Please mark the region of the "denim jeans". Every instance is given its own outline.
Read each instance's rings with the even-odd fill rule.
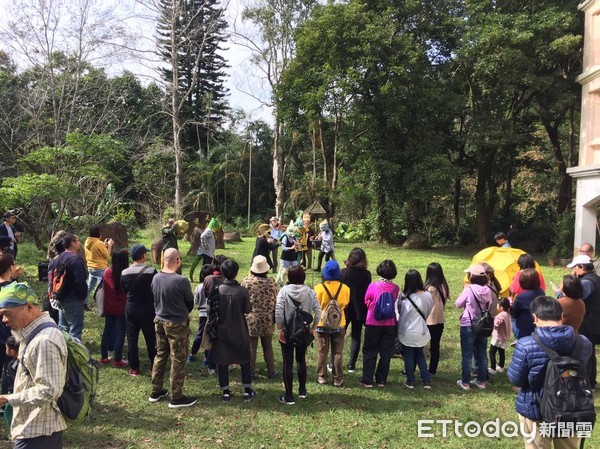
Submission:
[[[58,302],[60,310],[59,311],[59,327],[67,332],[72,336],[80,340],[84,325],[84,304],[82,301],[75,299],[70,299],[66,298]]]
[[[423,383],[429,383],[431,380],[431,376],[428,370],[427,362],[424,354],[423,347],[415,347],[403,346],[403,355],[405,364],[405,368],[407,380],[407,384],[414,385],[416,380],[415,375],[415,366],[418,366]]]
[[[462,362],[462,372],[461,379],[464,384],[468,384],[471,379],[471,366],[472,358],[475,357],[477,364],[478,371],[477,378],[478,382],[485,382],[487,378],[487,366],[488,362],[487,355],[487,337],[475,337],[470,326],[461,326],[460,331],[460,335]]]
[[[105,269],[88,269],[88,274],[89,272],[87,283],[88,293],[84,301],[84,305],[88,304],[90,297],[93,297],[96,288],[101,281],[103,277]]]
[[[101,355],[104,359],[108,358],[108,352],[114,344],[114,360],[118,361],[122,360],[125,335],[126,320],[124,315],[105,315],[105,325],[101,342]]]

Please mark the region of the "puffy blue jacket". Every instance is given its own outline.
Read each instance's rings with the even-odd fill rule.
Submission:
[[[538,399],[542,393],[546,369],[549,358],[533,338],[533,335],[518,340],[508,372],[509,381],[521,389],[516,398],[516,410],[520,415],[533,420],[541,420]],[[552,326],[550,327],[538,327],[535,331],[543,343],[554,350],[560,355],[565,356],[571,354],[577,337],[572,327],[568,326]],[[582,363],[586,364],[591,355],[592,345],[586,337],[579,336],[583,341],[581,356]]]

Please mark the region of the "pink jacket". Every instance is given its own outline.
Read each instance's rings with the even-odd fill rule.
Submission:
[[[512,326],[510,317],[507,312],[503,310],[495,316],[494,323],[494,327],[492,335],[492,341],[498,341],[504,343],[508,342],[511,336],[512,330]]]
[[[396,301],[400,290],[399,286],[391,282],[379,280],[378,281],[371,283],[367,289],[365,296],[365,304],[367,307],[366,325],[373,326],[396,326],[396,318],[392,318],[384,320],[376,320],[374,316],[374,311],[377,300],[382,292],[388,291],[391,292]]]

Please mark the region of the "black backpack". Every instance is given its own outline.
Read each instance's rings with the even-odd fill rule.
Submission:
[[[538,401],[543,422],[556,424],[560,422],[583,423],[590,423],[593,427],[596,417],[592,390],[587,377],[586,366],[580,359],[583,344],[581,338],[577,337],[575,345],[571,354],[567,356],[562,356],[541,342],[539,337],[535,331],[532,335],[534,339],[550,359],[547,365],[542,393]]]
[[[471,289],[472,292],[475,298],[475,301],[481,313],[479,317],[474,323],[471,316],[470,318],[472,330],[475,337],[491,337],[494,327],[494,318],[490,312],[488,307],[488,310],[483,310],[479,301],[479,299]]]
[[[303,310],[301,303],[297,302],[292,299],[292,301],[295,307],[289,317],[284,317],[286,325],[284,335],[287,343],[292,345],[295,347],[308,347],[312,342],[314,338],[310,331],[313,320],[312,314]]]
[[[209,311],[209,314],[207,322],[208,327],[207,332],[210,342],[218,341],[218,328],[220,305],[220,294],[219,289],[223,282],[224,281],[215,279],[214,280],[213,286],[207,298],[207,303]]]

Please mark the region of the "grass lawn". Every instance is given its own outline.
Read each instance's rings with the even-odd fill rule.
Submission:
[[[433,425],[434,438],[417,438],[417,423],[419,419],[474,421],[481,423],[494,420],[519,422],[514,407],[515,396],[505,374],[496,375],[485,391],[462,392],[455,384],[460,375],[459,312],[452,303],[461,290],[464,271],[476,249],[440,249],[414,251],[372,243],[360,244],[367,253],[373,274],[378,263],[385,258],[393,259],[399,269],[398,283],[402,286],[404,274],[409,268],[417,268],[424,276],[426,265],[434,260],[442,264],[450,286],[452,300],[447,305],[446,326],[442,339],[442,358],[430,392],[419,387],[411,391],[402,386],[403,359],[393,358],[388,386],[384,389],[363,390],[356,382],[361,373],[361,357],[356,374],[347,374],[344,388],[316,384],[316,348],[309,348],[307,359],[309,372],[308,399],[297,399],[294,406],[279,405],[277,398],[283,391],[282,379],[268,380],[260,349],[257,361],[258,381],[254,384],[259,396],[247,405],[241,400],[240,368],[232,370],[231,376],[234,398],[230,403],[222,404],[216,376],[209,376],[199,361],[188,365],[185,392],[200,397],[197,406],[182,410],[169,410],[166,402],[149,404],[150,380],[147,360],[142,359],[143,376],[130,377],[125,370],[102,365],[97,407],[90,423],[67,429],[65,436],[65,447],[70,448],[295,448],[329,448],[508,448],[523,447],[522,437],[469,437],[455,435],[453,429],[443,438],[441,425]],[[94,312],[86,312],[83,338],[96,359],[100,357],[100,339],[104,320]],[[20,246],[19,262],[26,265],[27,272],[24,277],[42,293],[44,286],[37,282],[37,262],[44,259],[44,254],[26,243]],[[227,244],[227,249],[219,251],[241,263],[240,280],[249,269],[254,240],[246,239],[241,243]],[[538,257],[549,287],[551,279],[558,285],[566,269],[547,266],[545,256]],[[355,244],[336,244],[336,254],[341,263]],[[600,447],[600,438],[597,434],[585,444],[589,448]],[[275,337],[276,368],[281,372],[281,354]],[[184,275],[188,272],[193,255],[184,258]],[[193,334],[197,329],[197,311],[191,317]],[[144,234],[140,240],[149,246],[153,236]],[[306,283],[316,284],[320,279],[309,274]],[[146,354],[140,337],[140,356]],[[186,252],[190,244],[184,242],[179,245]]]

